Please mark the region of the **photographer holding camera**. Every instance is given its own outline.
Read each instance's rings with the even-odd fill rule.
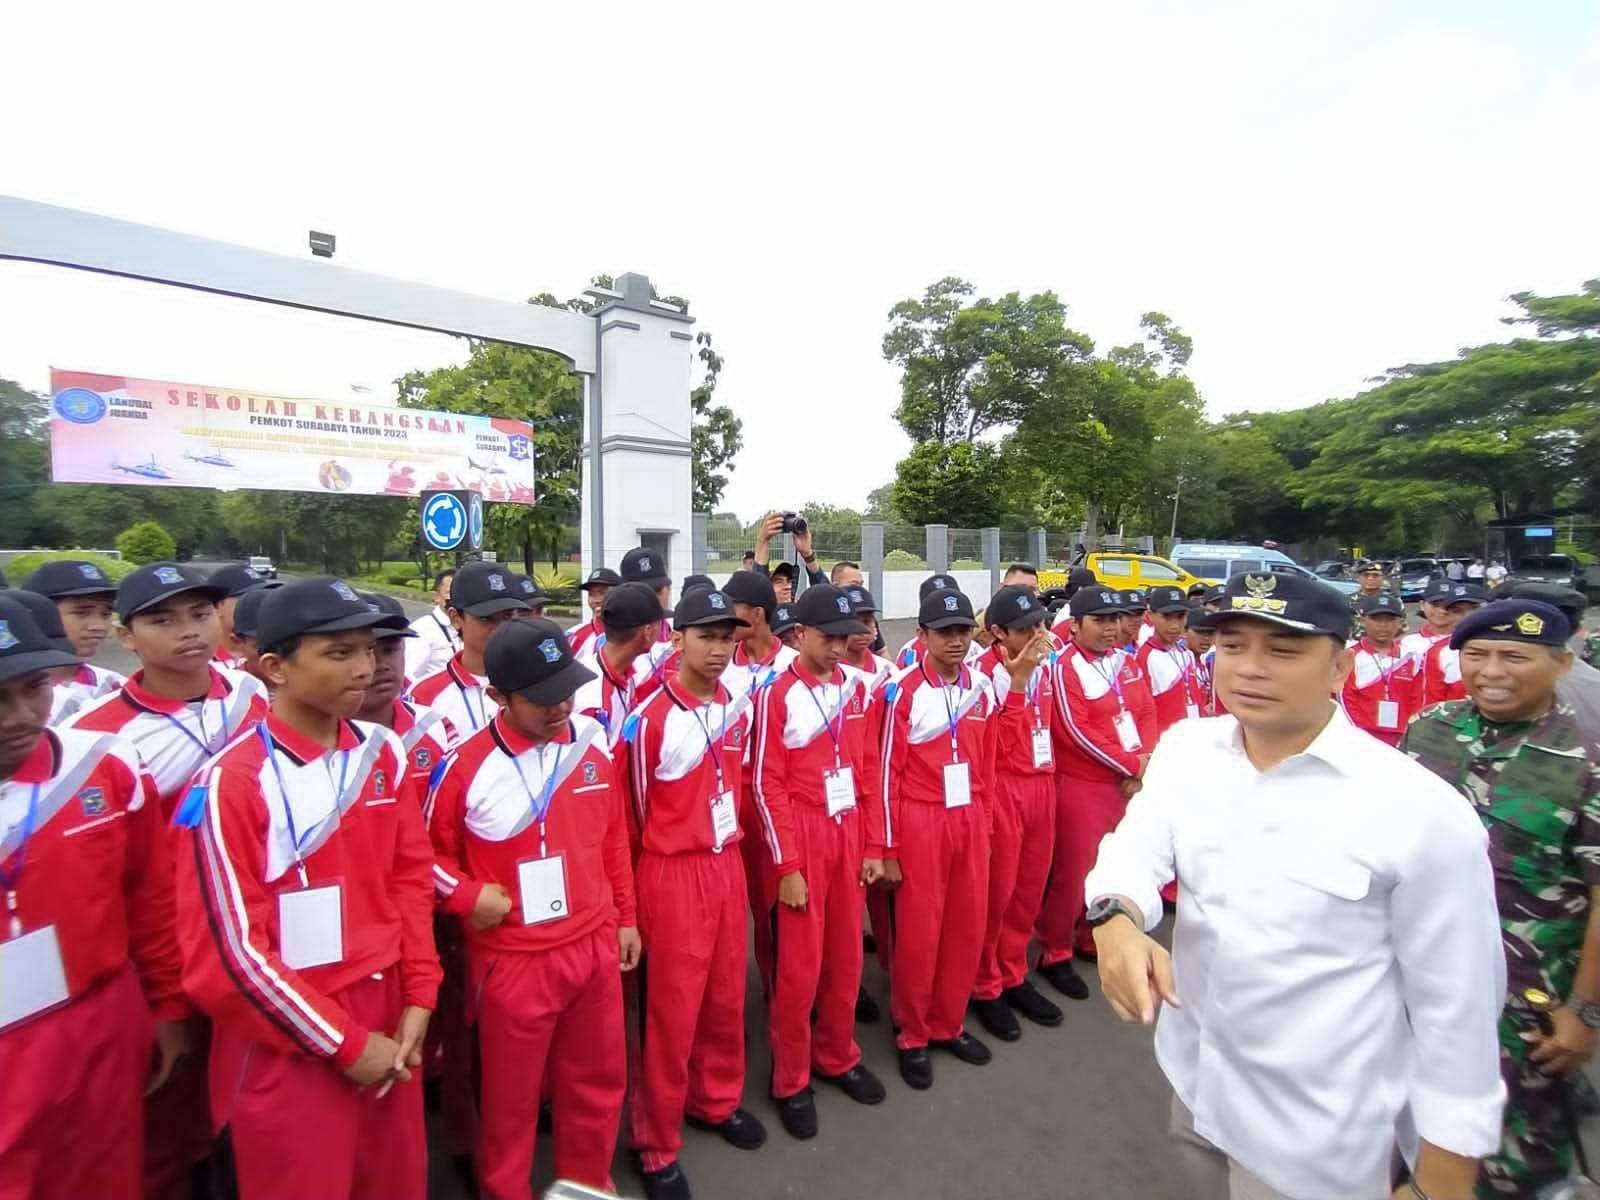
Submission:
[[[776,590],[783,576],[768,567],[771,540],[786,533],[792,535],[795,548],[806,570],[809,585],[817,585],[829,583],[827,575],[819,569],[813,546],[812,534],[805,519],[793,512],[769,512],[762,521],[756,536],[754,563],[754,570],[772,576]],[[786,597],[780,593],[778,597],[779,603],[786,603],[793,599],[792,595]]]

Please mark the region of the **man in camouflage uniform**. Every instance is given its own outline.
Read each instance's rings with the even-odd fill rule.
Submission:
[[[1386,593],[1392,595],[1397,602],[1401,601],[1399,588],[1386,577],[1380,564],[1373,560],[1362,558],[1356,565],[1355,574],[1360,590],[1350,595],[1349,604],[1353,619],[1353,638],[1358,640],[1365,635],[1362,617],[1365,604]]]
[[[1500,1023],[1501,1066],[1508,1092],[1502,1150],[1482,1163],[1477,1195],[1534,1200],[1540,1189],[1568,1175],[1574,1154],[1562,1105],[1565,1076],[1581,1070],[1594,1051],[1600,1019],[1600,826],[1600,741],[1556,695],[1556,685],[1573,661],[1566,644],[1571,625],[1561,611],[1537,600],[1509,599],[1490,604],[1463,620],[1451,635],[1470,698],[1428,708],[1412,723],[1400,748],[1457,788],[1472,804],[1487,828],[1507,961],[1508,1001]],[[1544,1035],[1524,994],[1534,988],[1553,999],[1552,1034]]]

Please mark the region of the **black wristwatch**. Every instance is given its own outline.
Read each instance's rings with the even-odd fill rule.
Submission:
[[[1571,1009],[1577,1014],[1584,1025],[1593,1030],[1600,1030],[1600,1003],[1586,1002],[1573,998],[1568,1000],[1567,1007]]]
[[[1140,923],[1137,915],[1131,908],[1116,897],[1098,899],[1088,905],[1085,915],[1086,922],[1092,929],[1104,924],[1120,914],[1126,916],[1138,927]]]

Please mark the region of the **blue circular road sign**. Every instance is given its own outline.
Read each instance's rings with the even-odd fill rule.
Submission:
[[[468,517],[466,507],[457,496],[449,493],[441,493],[433,496],[424,504],[421,515],[421,527],[424,538],[431,548],[444,551],[456,549],[466,536],[468,528]]]

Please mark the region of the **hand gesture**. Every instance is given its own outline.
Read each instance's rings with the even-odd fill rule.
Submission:
[[[191,1048],[190,1032],[187,1020],[157,1022],[156,1028],[156,1063],[144,1090],[144,1095],[148,1096],[157,1091],[168,1082],[182,1059],[187,1056]]]
[[[637,967],[642,955],[642,942],[637,927],[628,926],[619,928],[618,934],[620,961],[620,969],[624,972],[631,971]]]
[[[882,882],[884,886],[893,889],[903,884],[903,874],[898,858],[886,858],[883,862],[883,875]]]
[[[1003,643],[997,643],[1003,668],[1011,678],[1013,690],[1024,692],[1035,671],[1046,659],[1049,653],[1049,643],[1042,626],[1038,626],[1023,647],[1014,654],[1007,650]]]
[[[1521,1036],[1533,1046],[1528,1058],[1546,1075],[1568,1075],[1578,1072],[1593,1056],[1596,1043],[1596,1031],[1585,1025],[1574,1010],[1563,1006],[1551,1009],[1547,1014],[1551,1022],[1551,1032],[1547,1034],[1531,1032]]]
[[[885,861],[880,858],[868,858],[864,860],[860,878],[863,885],[872,886],[885,877]]]
[[[1156,997],[1174,1006],[1179,1007],[1170,953],[1121,914],[1093,929],[1098,956],[1098,970],[1103,991],[1115,1014],[1124,1022],[1153,1023],[1156,1011]]]
[[[802,872],[795,870],[784,875],[779,879],[778,898],[786,907],[802,911],[806,909],[808,901],[808,890]]]
[[[757,530],[755,544],[756,558],[757,562],[765,562],[766,558],[764,554],[771,540],[781,535],[783,519],[781,514],[773,512],[766,515]]]
[[[431,1013],[428,1009],[413,1005],[403,1009],[398,1027],[393,1038],[396,1049],[389,1073],[381,1085],[377,1094],[380,1098],[388,1093],[395,1083],[409,1081],[411,1069],[422,1066],[423,1048]]]
[[[500,925],[512,908],[512,902],[508,892],[503,886],[494,883],[485,884],[475,903],[469,918],[473,929],[480,931],[486,931]]]
[[[795,548],[802,560],[808,562],[815,557],[813,549],[813,534],[808,524],[807,528],[802,532],[796,532],[792,535]]]
[[[345,1076],[361,1088],[385,1081],[395,1072],[395,1065],[400,1049],[399,1043],[387,1036],[374,1031],[369,1033],[360,1058],[344,1072]],[[399,1081],[404,1082],[410,1079],[409,1070],[402,1070]]]

